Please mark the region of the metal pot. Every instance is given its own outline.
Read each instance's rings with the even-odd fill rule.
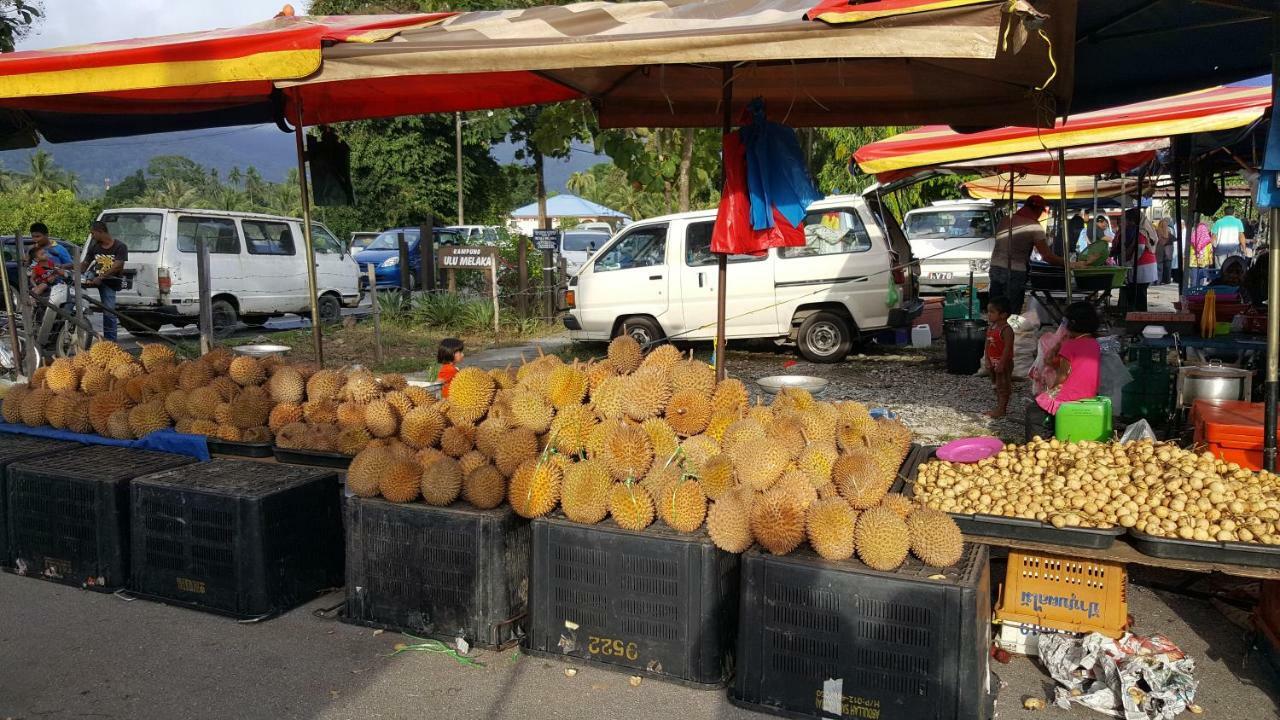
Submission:
[[[1251,400],[1252,373],[1247,370],[1225,367],[1220,364],[1212,363],[1208,365],[1196,366],[1186,366],[1179,368],[1177,384],[1178,407],[1190,407],[1195,399],[1218,400]]]

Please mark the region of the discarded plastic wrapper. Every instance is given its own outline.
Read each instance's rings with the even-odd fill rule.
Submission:
[[[1157,440],[1156,436],[1150,425],[1146,419],[1142,419],[1128,426],[1121,438],[1121,443],[1128,443],[1141,440]]]
[[[1059,686],[1055,690],[1055,704],[1068,710],[1073,702],[1122,720],[1171,720],[1193,703],[1198,682],[1193,678],[1194,662],[1162,634],[1146,637],[1127,634],[1119,640],[1113,640],[1095,632],[1080,638],[1057,634],[1042,634],[1039,640],[1039,657]]]

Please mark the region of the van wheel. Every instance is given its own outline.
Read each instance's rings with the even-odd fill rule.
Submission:
[[[238,324],[238,317],[235,307],[228,301],[219,299],[211,302],[212,331],[215,338],[226,338],[234,332]]]
[[[318,308],[321,325],[335,325],[341,321],[341,306],[337,298],[330,295],[323,295],[318,298]]]
[[[852,346],[852,333],[847,321],[838,315],[830,312],[818,312],[809,316],[801,325],[798,332],[798,350],[806,360],[817,363],[837,363],[849,354]]]
[[[664,337],[661,327],[653,320],[643,317],[633,317],[625,320],[620,324],[615,337],[624,334],[630,335],[634,339],[646,350]]]

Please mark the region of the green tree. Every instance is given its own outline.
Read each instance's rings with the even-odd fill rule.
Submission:
[[[874,177],[850,171],[856,169],[856,165],[851,165],[853,154],[864,145],[907,131],[909,127],[879,127],[824,128],[800,132],[801,143],[810,159],[810,168],[819,190],[825,194],[858,193],[871,186],[875,181]],[[925,205],[933,201],[960,197],[961,185],[968,177],[949,175],[908,186],[885,196],[886,205],[901,219],[906,211]]]
[[[131,205],[147,192],[148,185],[142,170],[137,170],[106,190],[103,197],[104,204],[108,207],[117,207]]]
[[[647,191],[638,184],[629,180],[625,172],[614,163],[600,163],[587,170],[572,174],[566,184],[568,190],[586,199],[620,211],[635,219],[657,216],[667,212],[666,200],[661,194]]]
[[[146,206],[172,209],[193,207],[199,204],[203,197],[201,188],[191,186],[180,179],[172,178],[150,184],[147,191],[141,198],[141,202]]]
[[[162,185],[170,181],[174,181],[193,188],[202,188],[211,184],[209,170],[193,160],[182,155],[163,155],[153,157],[148,163],[146,174],[148,179]]]
[[[65,189],[74,191],[76,183],[76,179],[74,174],[59,167],[49,153],[43,150],[38,150],[29,156],[27,173],[23,176],[21,188],[23,192],[32,195],[39,195]]]
[[[87,237],[90,223],[102,209],[99,204],[86,202],[78,199],[72,190],[63,188],[35,196],[26,196],[16,193],[0,193],[0,228],[6,228],[3,232],[10,233],[20,229],[24,234],[32,222],[43,222],[49,226],[51,235],[80,244]]]
[[[642,129],[610,130],[599,133],[596,138],[597,145],[625,175],[626,181],[636,188],[661,200],[660,213],[681,212],[714,205],[719,198],[720,131],[705,129]]]
[[[0,52],[13,52],[17,41],[28,34],[36,23],[44,17],[43,3],[36,0],[0,0]]]

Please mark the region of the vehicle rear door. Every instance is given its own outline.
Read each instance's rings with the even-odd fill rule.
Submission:
[[[161,250],[164,227],[164,214],[160,212],[114,212],[108,211],[101,216],[113,238],[123,243],[128,250],[121,290],[117,294],[117,303],[123,306],[150,306],[158,303],[160,297],[157,272],[157,268],[163,264]],[[93,243],[89,239],[82,250],[81,259]]]
[[[718,258],[710,249],[715,220],[709,218],[704,220],[687,221],[684,231],[684,240],[680,261],[681,305],[685,338],[713,338],[716,332],[718,288]],[[729,255],[727,267],[726,337],[765,337],[783,334],[777,322],[772,261],[767,253],[761,256]]]

